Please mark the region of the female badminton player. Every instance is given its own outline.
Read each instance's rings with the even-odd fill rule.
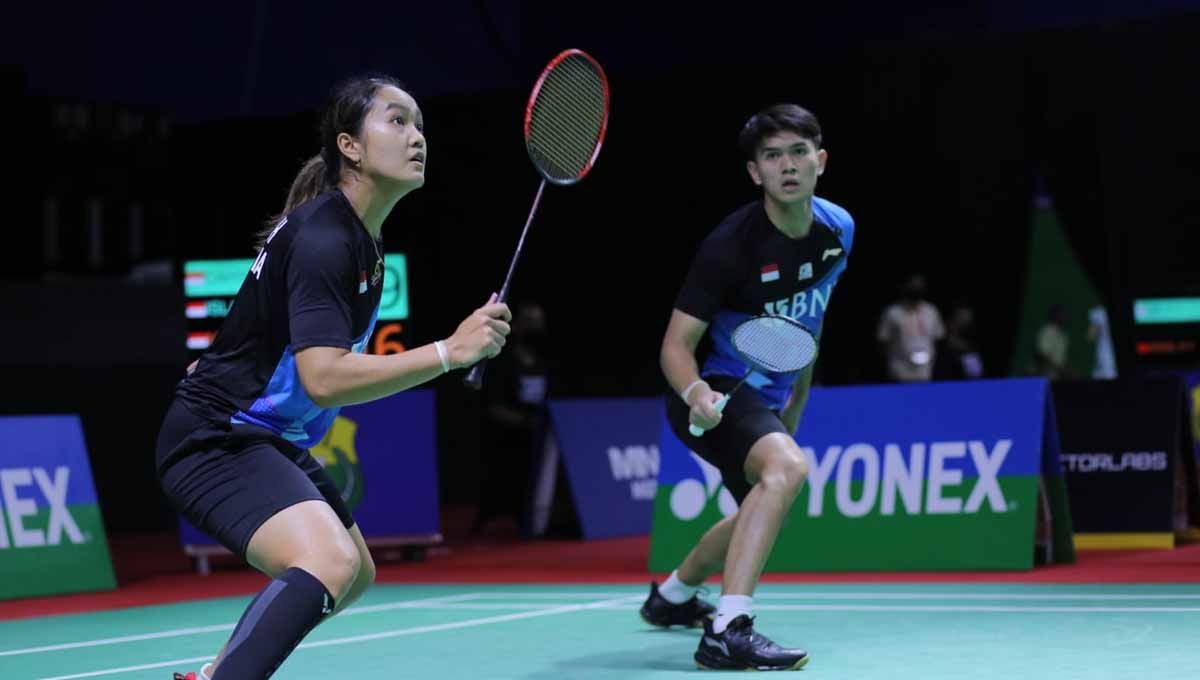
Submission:
[[[447,339],[386,357],[362,354],[378,315],[383,267],[381,227],[397,201],[424,184],[428,156],[421,111],[413,97],[392,77],[369,76],[353,79],[336,88],[323,117],[319,154],[306,163],[293,183],[282,214],[260,233],[259,252],[213,345],[178,386],[157,440],[156,463],[162,488],[176,511],[272,579],[248,606],[222,651],[198,672],[174,677],[186,680],[256,680],[269,677],[316,625],[355,601],[373,581],[375,568],[362,534],[330,478],[306,450],[324,437],[340,407],[381,398],[500,353],[509,332],[510,311],[493,299],[469,315]]]
[[[797,372],[755,374],[731,396],[722,413],[715,406],[748,370],[735,350],[730,333],[745,319],[762,314],[783,315],[819,332],[832,291],[845,267],[854,236],[854,222],[844,209],[813,194],[828,159],[817,118],[797,105],[779,104],[752,116],[738,137],[751,181],[762,188],[763,197],[731,213],[703,242],[677,298],[661,347],[661,368],[673,391],[667,393],[667,416],[674,432],[688,447],[715,465],[740,509],[711,528],[661,587],[654,583],[640,614],[650,624],[704,626],[705,630],[694,658],[701,667],[716,669],[790,670],[800,668],[809,660],[805,650],[781,648],[753,629],[752,595],[782,524],[808,473],[808,462],[793,439],[811,384],[812,366]],[[706,577],[723,570],[722,594],[717,609],[695,596]],[[713,347],[701,364],[696,357],[697,346],[707,333]],[[689,433],[690,424],[705,431],[700,438]]]

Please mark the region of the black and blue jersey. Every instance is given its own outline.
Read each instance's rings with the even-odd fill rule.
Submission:
[[[305,449],[319,443],[333,423],[339,409],[318,407],[306,392],[298,374],[295,353],[318,345],[363,352],[377,320],[383,272],[382,245],[372,238],[341,190],[331,190],[299,206],[276,226],[245,279],[210,349],[200,359],[196,368],[176,389],[181,400],[199,415],[232,427],[264,430]]]
[[[846,266],[853,242],[855,225],[848,211],[829,201],[814,196],[812,206],[814,221],[808,236],[791,240],[769,221],[762,199],[743,206],[728,216],[703,241],[676,300],[675,308],[710,324],[707,332],[712,348],[701,361],[701,376],[723,375],[741,378],[748,368],[731,344],[731,333],[738,324],[752,316],[766,313],[790,316],[818,334],[835,287]],[[785,406],[798,373],[753,374],[746,383],[757,390],[773,410]]]

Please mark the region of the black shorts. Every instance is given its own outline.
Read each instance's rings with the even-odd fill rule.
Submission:
[[[161,486],[172,507],[192,524],[205,532],[235,554],[244,559],[250,539],[263,523],[278,512],[298,503],[311,500],[322,500],[329,504],[347,529],[354,525],[354,519],[335,485],[323,468],[307,451],[266,433],[232,426],[199,415],[177,397],[168,410],[156,445],[156,465]]]
[[[744,464],[753,445],[764,436],[776,432],[789,435],[777,412],[771,410],[756,391],[745,385],[733,394],[722,413],[720,424],[700,437],[693,437],[689,431],[690,409],[677,394],[670,392],[665,395],[667,419],[673,431],[687,447],[719,469],[723,478],[723,482],[740,506],[752,486],[746,478]],[[726,393],[737,384],[738,379],[724,376],[712,376],[705,379],[714,391]]]

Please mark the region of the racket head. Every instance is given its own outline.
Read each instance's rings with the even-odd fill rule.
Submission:
[[[524,130],[527,152],[535,167],[545,180],[555,185],[570,185],[582,180],[594,165],[607,131],[610,103],[608,79],[602,67],[592,56],[579,49],[567,49],[555,56],[544,69],[531,92],[525,112]]]
[[[805,325],[789,317],[780,315],[759,315],[746,320],[736,326],[731,335],[731,342],[741,357],[752,367],[760,371],[779,373],[789,373],[802,370],[812,364],[816,357],[818,348],[815,336]]]

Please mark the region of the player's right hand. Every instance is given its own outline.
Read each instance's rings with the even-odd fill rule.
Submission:
[[[500,353],[511,330],[509,323],[513,317],[507,304],[496,302],[498,296],[494,292],[485,305],[477,309],[460,324],[453,335],[446,339],[445,343],[451,368],[459,368],[472,365],[483,359],[494,357]]]
[[[689,417],[690,423],[706,431],[714,428],[721,422],[722,414],[716,408],[717,403],[723,398],[723,394],[709,388],[705,382],[696,386],[689,396],[691,408]]]

